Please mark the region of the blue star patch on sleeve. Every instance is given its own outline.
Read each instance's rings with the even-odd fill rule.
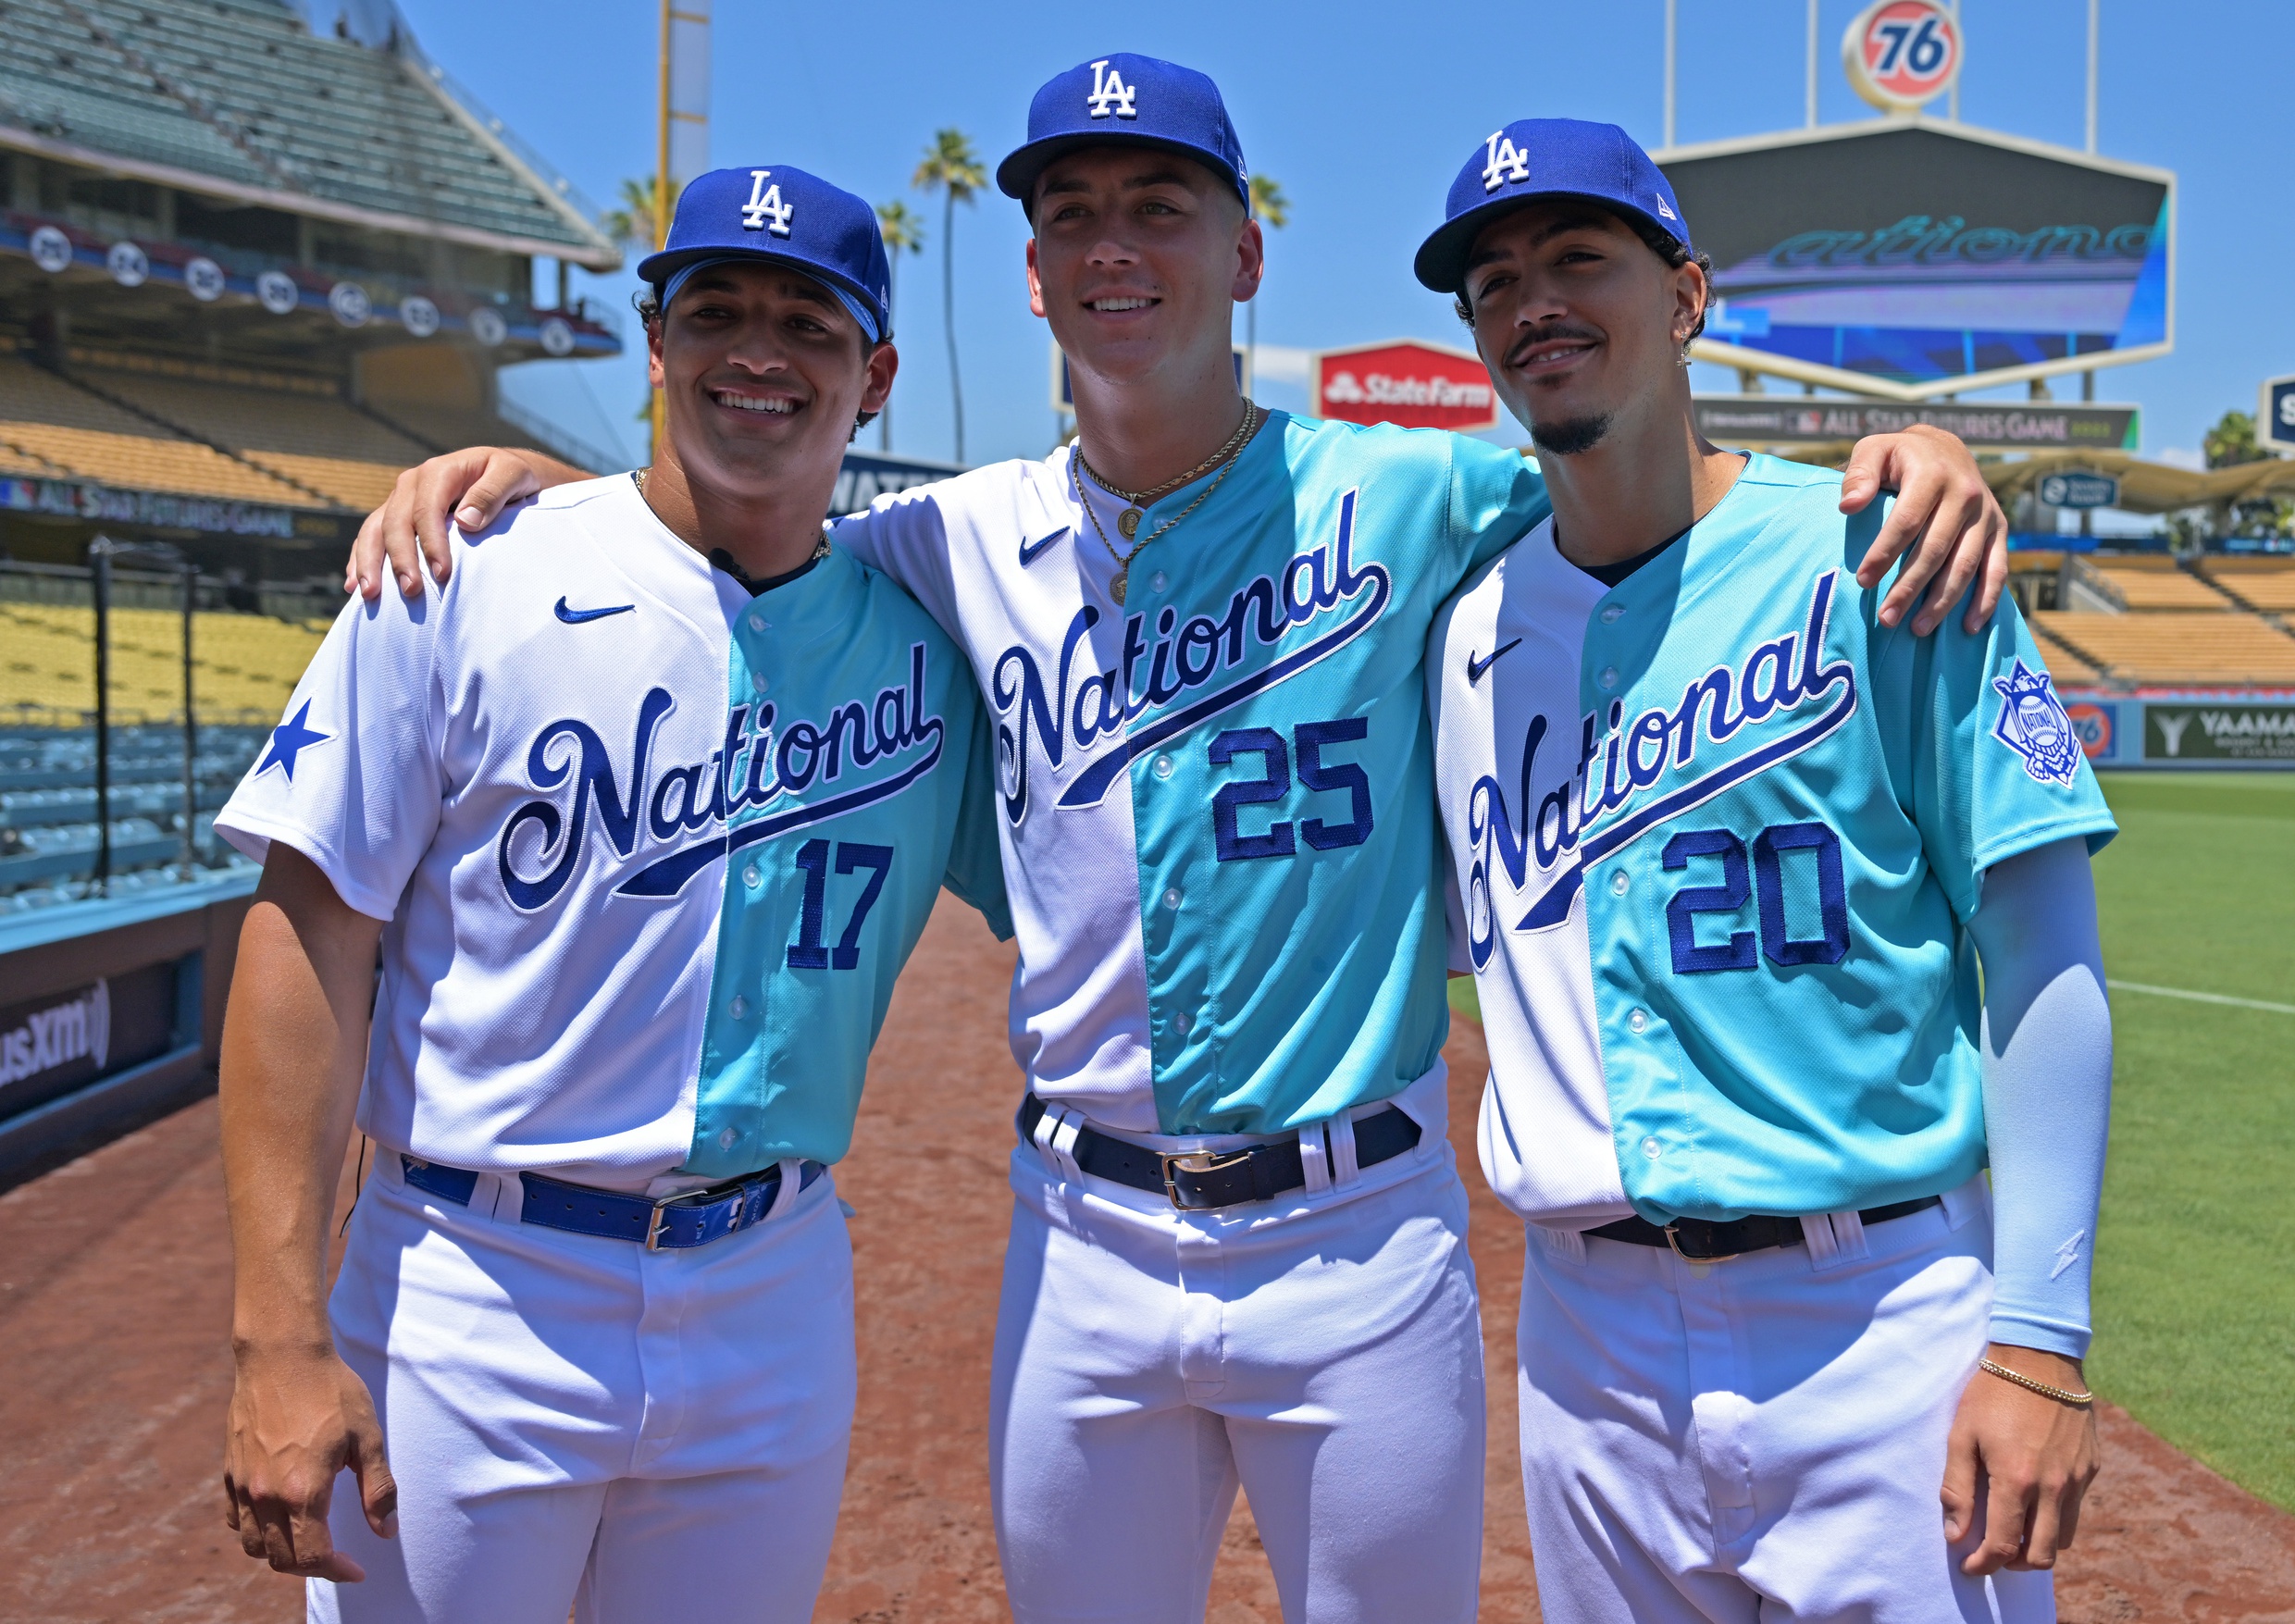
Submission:
[[[273,730],[270,747],[255,774],[258,777],[275,766],[282,768],[289,780],[292,780],[296,759],[303,750],[333,738],[307,726],[311,702],[307,698],[299,710]]]

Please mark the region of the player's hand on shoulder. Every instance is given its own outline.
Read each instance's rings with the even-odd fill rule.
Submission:
[[[2069,1405],[1979,1369],[1965,1390],[1950,1436],[1941,1494],[1945,1537],[1969,1575],[2053,1568],[2058,1555],[2074,1543],[2083,1497],[2100,1468],[2100,1456],[2092,1407]],[[2079,1361],[2056,1353],[1993,1344],[1986,1357],[2030,1378],[2075,1393],[2087,1391]]]
[[[346,568],[345,589],[372,601],[379,596],[386,564],[404,597],[420,597],[424,567],[442,586],[452,574],[450,524],[472,534],[491,525],[510,504],[554,485],[589,477],[540,453],[506,448],[478,447],[440,454],[398,475],[390,497],[364,521]]]
[[[237,1371],[228,1420],[224,1483],[227,1523],[237,1531],[243,1551],[282,1573],[353,1583],[366,1578],[362,1567],[333,1545],[327,1516],[337,1476],[345,1468],[354,1472],[366,1521],[379,1537],[395,1537],[397,1496],[371,1395],[331,1348],[269,1350],[242,1346],[236,1350]]]
[[[1881,624],[1892,626],[1913,612],[1912,628],[1919,637],[1930,634],[1976,584],[1962,625],[1972,634],[1984,628],[1997,607],[2007,578],[2008,522],[1972,453],[1957,437],[1927,425],[1858,440],[1843,476],[1841,512],[1859,513],[1884,491],[1894,490],[1897,500],[1857,572],[1858,584],[1869,589],[1881,580],[1901,555],[1905,564],[1878,611]]]

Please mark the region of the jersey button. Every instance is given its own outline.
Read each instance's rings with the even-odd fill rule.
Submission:
[[[721,1149],[729,1150],[738,1140],[738,1134],[735,1129],[728,1126],[721,1131],[717,1137],[717,1143]]]
[[[737,995],[731,1000],[729,1006],[729,1013],[737,1021],[745,1017],[748,1006],[743,997]]]
[[[1167,590],[1168,579],[1164,572],[1158,570],[1151,578],[1149,584],[1151,591],[1160,594]]]
[[[1630,1012],[1627,1023],[1630,1031],[1638,1035],[1645,1031],[1649,1023],[1649,1017],[1645,1011],[1637,1008]]]
[[[1151,770],[1156,777],[1160,780],[1169,779],[1174,769],[1174,763],[1169,755],[1158,755],[1152,762]]]
[[[1623,897],[1629,892],[1631,881],[1625,870],[1620,868],[1613,871],[1610,887],[1614,895]]]
[[[753,862],[746,865],[742,872],[742,878],[744,885],[750,887],[756,887],[761,882],[762,875],[760,868]]]
[[[1642,1142],[1641,1148],[1645,1157],[1656,1160],[1661,1157],[1663,1148],[1658,1139],[1654,1136],[1648,1136]]]
[[[762,673],[752,673],[751,682],[753,691],[761,695],[767,691],[769,685],[767,677]]]
[[[1172,1024],[1175,1032],[1183,1037],[1190,1031],[1193,1023],[1190,1015],[1183,1010],[1174,1016]]]
[[[1600,612],[1599,617],[1603,624],[1613,624],[1623,615],[1624,610],[1621,605],[1613,602],[1604,606]]]
[[[1615,666],[1609,666],[1603,669],[1597,676],[1598,685],[1606,691],[1615,689],[1619,683],[1619,674]]]
[[[767,629],[768,624],[761,614],[751,613],[748,617],[748,625],[750,629],[754,632],[762,632]]]
[[[1167,889],[1163,894],[1163,902],[1167,909],[1176,910],[1181,906],[1183,899],[1183,893],[1175,887]]]

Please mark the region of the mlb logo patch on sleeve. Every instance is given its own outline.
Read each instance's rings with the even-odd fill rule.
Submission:
[[[2068,715],[2053,688],[2053,680],[2045,672],[2034,673],[2017,658],[2008,676],[1991,679],[2003,702],[1991,730],[1993,738],[2021,757],[2026,773],[2036,782],[2070,785],[2082,754]]]

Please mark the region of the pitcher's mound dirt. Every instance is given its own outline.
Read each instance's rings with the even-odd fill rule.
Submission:
[[[0,1620],[286,1624],[301,1616],[299,1588],[242,1557],[221,1522],[216,1482],[228,1390],[229,1254],[211,1100],[0,1196],[0,1431],[7,1469],[0,1483]],[[1003,1034],[1011,951],[992,942],[971,912],[949,903],[937,915],[896,996],[841,1187],[853,1205],[862,1374],[860,1405],[840,1530],[816,1624],[986,1624],[1007,1618],[986,1500],[986,1376],[1009,1201],[1004,1169],[1018,1087]],[[2295,1624],[2295,1519],[2253,1500],[2108,1407],[2103,1416],[2107,1461],[2058,1584],[2067,1624]],[[1515,1465],[1511,1342],[1521,1237],[1471,1172],[1473,1105],[1485,1065],[1479,1031],[1461,1024],[1452,1037],[1453,1134],[1474,1200],[1474,1238],[1493,1382],[1482,1618],[1511,1624],[1538,1618]],[[1280,1615],[1247,1507],[1229,1529],[1212,1597],[1210,1624],[1276,1624]]]

